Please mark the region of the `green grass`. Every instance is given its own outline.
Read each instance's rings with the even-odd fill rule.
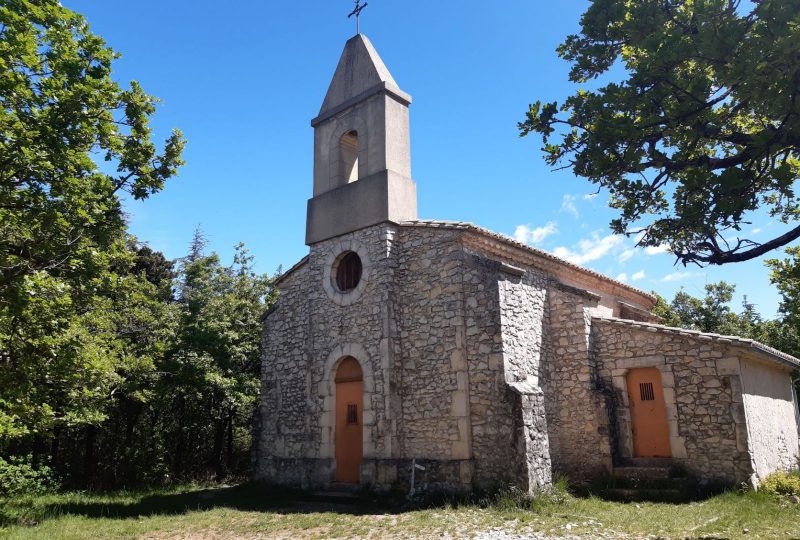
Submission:
[[[365,498],[358,506],[351,508],[304,502],[298,493],[268,489],[253,483],[240,486],[209,488],[195,486],[139,492],[118,492],[107,494],[70,493],[0,500],[0,538],[26,539],[159,538],[328,538],[393,537],[397,538],[438,537],[444,534],[459,538],[498,528],[517,534],[538,532],[554,536],[575,535],[594,538],[603,533],[605,537],[722,538],[800,538],[800,506],[783,499],[761,493],[727,493],[702,501],[681,504],[612,502],[593,497],[575,497],[565,494],[531,500],[510,494],[479,503],[450,502],[424,508],[411,509]]]

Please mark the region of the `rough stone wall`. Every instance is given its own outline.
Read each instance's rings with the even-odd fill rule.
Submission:
[[[798,467],[798,431],[796,421],[796,407],[790,371],[786,369],[745,357],[740,362],[744,408],[748,427],[748,438],[755,476],[752,482],[757,483],[770,473],[780,470],[789,470]]]
[[[550,485],[552,481],[552,471],[543,392],[539,386],[540,365],[543,346],[544,314],[548,279],[544,274],[532,268],[527,268],[522,276],[517,275],[522,269],[505,269],[501,266],[498,284],[499,292],[504,381],[520,395],[514,396],[512,417],[519,423],[514,428],[518,448],[516,455],[518,475],[525,480],[524,486],[530,491],[536,491]]]
[[[395,302],[400,336],[398,349],[399,385],[403,413],[397,431],[403,456],[444,460],[460,460],[461,484],[486,489],[512,484],[528,489],[549,484],[550,472],[546,436],[541,437],[541,426],[545,423],[540,394],[531,389],[513,389],[506,382],[536,380],[541,339],[541,318],[544,300],[544,277],[539,273],[528,273],[522,278],[504,273],[502,263],[466,249],[460,244],[460,232],[422,227],[401,227],[398,233],[398,264]]]
[[[501,276],[498,284],[500,300],[500,313],[502,329],[502,347],[505,364],[504,369],[507,382],[527,381],[537,381],[539,376],[540,361],[542,346],[544,315],[547,281],[545,275],[529,269],[522,277],[510,276]]]
[[[464,251],[464,295],[467,303],[465,348],[466,360],[469,367],[469,391],[470,421],[475,472],[474,484],[479,488],[487,490],[514,484],[526,489],[527,472],[525,464],[522,417],[522,403],[519,396],[506,382],[501,323],[499,281],[505,277],[500,275],[500,263],[469,251]]]
[[[398,253],[397,280],[394,299],[398,316],[399,336],[399,362],[398,387],[403,408],[397,429],[403,456],[432,459],[466,459],[470,458],[467,395],[468,374],[463,358],[464,336],[464,300],[462,286],[461,253],[456,234],[450,231],[438,231],[426,229],[400,228],[397,242],[403,247]]]
[[[297,393],[298,381],[303,381],[305,377],[299,370],[308,363],[306,356],[306,344],[309,338],[308,333],[306,301],[302,285],[307,282],[307,265],[298,269],[280,295],[279,308],[274,308],[269,317],[265,319],[262,340],[264,351],[264,360],[262,364],[261,385],[259,408],[259,439],[257,445],[257,456],[286,456],[298,451],[304,456],[307,447],[316,446],[305,429],[307,413],[305,387]],[[258,458],[258,468],[265,464]],[[298,395],[292,397],[292,387]]]
[[[517,421],[515,428],[517,446],[517,456],[519,460],[517,467],[519,478],[513,483],[526,489],[532,493],[546,489],[552,485],[552,466],[544,400],[544,394],[541,388],[529,382],[514,382],[509,384],[518,394],[518,399],[514,404],[514,417]]]
[[[637,367],[657,367],[661,374],[670,432],[673,460],[684,465],[690,474],[707,479],[733,483],[749,480],[752,472],[739,371],[739,351],[703,335],[660,332],[653,327],[639,326],[602,319],[593,319],[593,346],[602,385],[614,389],[613,402],[618,428],[613,438],[622,457],[632,457],[630,425],[627,415],[626,372]]]
[[[511,484],[532,490],[549,485],[551,478],[550,438],[555,431],[565,442],[561,462],[573,467],[569,472],[595,468],[598,460],[588,454],[601,447],[593,407],[597,406],[591,394],[587,348],[587,304],[591,304],[592,295],[579,294],[568,287],[554,288],[549,277],[532,267],[515,268],[462,245],[462,231],[444,228],[384,225],[371,227],[312,246],[308,261],[284,280],[279,301],[264,323],[264,355],[257,476],[281,483],[310,486],[331,482],[334,466],[333,395],[331,382],[337,361],[347,350],[365,367],[364,452],[361,483],[408,486],[412,458],[428,464],[417,476],[417,486],[490,489]],[[331,263],[343,249],[357,250],[366,265],[357,297],[346,299],[329,286]],[[549,380],[549,389],[544,393],[537,381]],[[557,414],[562,403],[570,409],[566,416]],[[545,337],[556,328],[556,338]],[[561,382],[570,390],[562,393]]]
[[[262,392],[260,406],[261,423],[259,436],[257,477],[283,483],[307,486],[329,482],[334,454],[333,441],[333,396],[330,388],[335,364],[331,364],[328,357],[342,344],[355,344],[362,352],[357,359],[371,376],[365,380],[364,429],[364,458],[384,456],[391,453],[393,423],[388,402],[387,380],[391,367],[389,327],[392,318],[388,284],[394,279],[391,252],[393,233],[391,226],[383,225],[368,228],[312,246],[307,263],[281,283],[281,293],[275,309],[265,318],[263,335]],[[362,279],[365,285],[358,300],[349,305],[341,305],[331,299],[322,284],[332,257],[345,248],[362,250],[364,266]]]
[[[591,311],[597,302],[597,297],[583,291],[553,282],[549,288],[546,316],[545,352],[546,360],[541,376],[541,383],[544,393],[547,425],[553,470],[566,475],[575,481],[580,482],[611,472],[611,450],[605,394],[597,385],[596,366],[590,354],[589,341]]]

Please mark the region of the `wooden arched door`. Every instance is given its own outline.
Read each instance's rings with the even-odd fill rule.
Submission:
[[[340,362],[335,375],[336,392],[335,423],[335,481],[345,483],[358,483],[360,479],[360,467],[363,455],[363,376],[361,367],[357,360],[351,357],[346,357]]]
[[[671,457],[671,449],[667,416],[660,373],[656,367],[631,369],[627,376],[627,382],[631,417],[634,457]]]

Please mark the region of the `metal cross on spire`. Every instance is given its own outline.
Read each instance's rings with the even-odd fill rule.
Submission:
[[[359,25],[359,17],[362,10],[367,7],[368,3],[366,2],[361,6],[361,0],[354,0],[356,5],[353,11],[348,15],[348,19],[355,15],[356,19],[356,24],[357,34],[361,33],[360,32]]]

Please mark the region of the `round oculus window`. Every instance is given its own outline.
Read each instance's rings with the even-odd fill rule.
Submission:
[[[335,283],[340,292],[347,292],[351,291],[357,287],[362,277],[362,262],[358,254],[352,251],[348,251],[340,256],[335,266]]]

